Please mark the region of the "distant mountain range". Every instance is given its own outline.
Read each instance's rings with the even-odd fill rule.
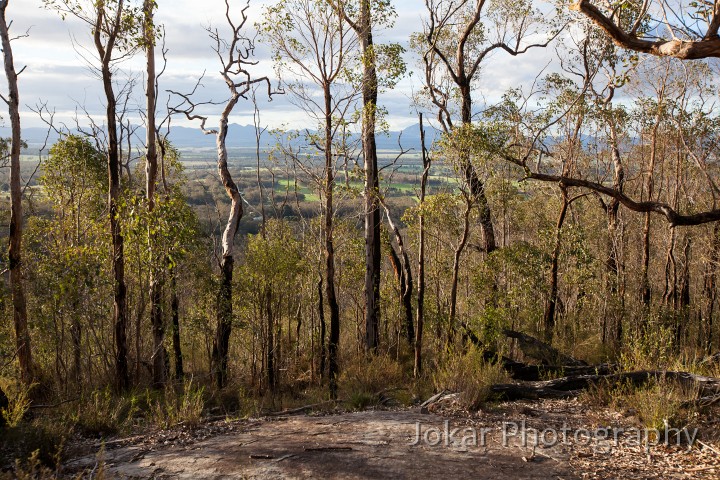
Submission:
[[[186,149],[215,149],[215,135],[206,135],[198,128],[176,126],[171,129],[170,139],[174,146],[181,150]],[[421,147],[419,125],[415,124],[401,131],[392,131],[385,135],[379,134],[376,141],[379,150],[397,150],[399,138],[401,141],[403,149],[412,149],[419,151]],[[226,143],[228,148],[255,148],[255,127],[247,125],[230,124]],[[28,150],[35,152],[44,144],[47,137],[49,146],[56,142],[59,137],[56,132],[51,132],[49,138],[47,129],[34,127],[22,129],[22,138],[28,145]],[[426,140],[428,148],[433,140],[439,136],[439,131],[426,125]],[[275,138],[266,132],[261,139],[261,148],[271,147],[275,142]],[[10,137],[9,127],[0,127],[0,137]],[[145,128],[137,128],[136,133],[138,139],[145,139]]]

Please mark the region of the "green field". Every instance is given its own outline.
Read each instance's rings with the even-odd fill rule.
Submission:
[[[320,200],[320,196],[308,187],[299,182],[298,181],[297,188],[297,192],[303,195],[305,200],[311,202],[316,202]],[[284,193],[287,191],[293,194],[295,190],[295,181],[288,179],[281,179],[276,181],[276,185],[275,190],[279,193]]]

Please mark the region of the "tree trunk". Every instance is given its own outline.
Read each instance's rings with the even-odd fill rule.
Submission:
[[[665,86],[663,85],[660,90],[657,98],[658,104],[657,110],[651,131],[650,144],[650,156],[648,169],[646,175],[644,187],[647,201],[651,201],[654,193],[654,172],[657,161],[658,137],[658,131],[661,120],[661,115],[662,111],[661,107],[664,101],[664,92]],[[646,310],[649,308],[651,300],[651,289],[649,279],[651,220],[650,213],[646,213],[643,228],[642,251],[641,278],[641,301]],[[641,328],[645,329],[647,325],[647,311],[641,321]]]
[[[330,313],[330,330],[328,346],[328,372],[330,395],[333,399],[337,398],[337,378],[339,373],[338,358],[340,320],[339,309],[335,288],[335,265],[333,231],[334,210],[333,203],[333,192],[335,181],[334,173],[335,168],[332,145],[332,100],[329,84],[324,84],[325,115],[325,203],[324,220],[326,271],[325,295],[327,299]]]
[[[116,371],[116,385],[119,390],[127,390],[130,385],[128,366],[127,329],[127,290],[125,279],[124,240],[121,231],[121,224],[118,214],[118,203],[120,199],[121,169],[122,165],[119,150],[117,126],[117,102],[113,89],[111,63],[115,44],[124,13],[124,0],[118,0],[115,17],[109,27],[110,31],[106,33],[105,2],[98,2],[96,6],[96,22],[93,32],[94,41],[101,63],[101,76],[107,104],[106,113],[108,144],[108,174],[109,182],[108,205],[112,243],[113,287],[113,298],[114,308],[113,315],[116,355],[115,363]],[[108,34],[105,45],[101,44],[103,34]]]
[[[470,226],[469,219],[473,201],[469,198],[465,198],[466,206],[463,216],[463,231],[459,242],[454,251],[453,265],[452,270],[452,278],[450,298],[450,307],[448,331],[447,337],[448,339],[448,344],[451,344],[454,338],[457,301],[457,292],[459,277],[460,259],[466,245],[468,239]]]
[[[275,329],[272,304],[272,292],[268,287],[263,296],[265,305],[266,327],[266,368],[267,386],[270,392],[274,392],[276,387],[275,362]]]
[[[220,284],[216,299],[217,311],[217,324],[212,353],[213,374],[216,386],[223,389],[227,381],[229,340],[232,326],[232,286],[233,268],[234,260],[232,255],[222,257],[220,268],[221,272]]]
[[[320,337],[319,342],[320,354],[319,363],[320,379],[325,378],[326,372],[326,346],[325,342],[326,332],[326,323],[324,313],[324,307],[323,280],[322,274],[317,284],[318,294],[318,311],[320,327]]]
[[[377,60],[373,42],[370,0],[361,0],[359,16],[358,34],[362,48],[363,60],[363,71],[362,86],[363,108],[362,139],[365,174],[365,299],[366,351],[376,353],[380,340],[379,330],[380,318],[380,281],[381,255],[380,214],[378,201],[379,187],[379,177],[375,133],[378,87],[376,64]]]
[[[701,328],[702,335],[698,338],[705,338],[701,346],[705,348],[707,354],[712,354],[712,349],[713,319],[715,308],[717,293],[716,281],[717,271],[717,266],[720,261],[720,222],[715,222],[712,231],[710,257],[705,266],[703,285],[703,298],[704,300],[703,317]]]
[[[425,133],[423,123],[423,116],[419,113],[419,119],[421,143],[423,167],[423,172],[421,178],[420,195],[419,202],[420,210],[418,222],[419,223],[418,242],[418,281],[417,304],[417,325],[415,342],[414,369],[414,377],[417,379],[422,372],[422,348],[424,321],[425,267],[425,243],[424,214],[422,209],[424,205],[428,175],[429,175],[430,163],[425,143]]]
[[[618,243],[622,241],[618,234],[618,213],[620,202],[613,198],[607,205],[608,234],[606,267],[608,292],[611,298],[617,298],[620,303],[620,311],[613,314],[614,319],[612,327],[612,341],[615,346],[620,346],[622,342],[624,309],[624,293],[621,287],[622,277],[624,268],[620,258],[620,253]],[[613,186],[617,191],[622,192],[624,188],[624,169],[619,149],[616,126],[612,118],[609,123],[611,146],[611,152],[614,168]]]
[[[182,354],[180,330],[179,313],[179,299],[177,289],[177,281],[175,268],[171,266],[170,271],[171,307],[172,327],[172,338],[174,355],[175,371],[175,379],[182,379],[184,375],[183,358]]]
[[[11,126],[10,165],[10,175],[11,211],[8,255],[10,284],[12,295],[13,318],[16,340],[17,355],[19,363],[21,381],[26,384],[31,384],[34,378],[33,371],[32,354],[28,324],[26,301],[22,277],[22,240],[23,222],[22,193],[20,173],[21,129],[19,110],[19,103],[18,76],[15,70],[6,14],[8,0],[0,1],[0,35],[4,60],[5,73],[8,84],[8,96],[7,101]]]
[[[558,289],[558,279],[559,257],[561,249],[561,235],[563,226],[567,212],[569,201],[566,188],[561,185],[562,197],[562,204],[556,225],[555,242],[551,260],[550,278],[549,287],[549,295],[544,314],[544,339],[548,344],[552,343],[555,326],[555,320]]]
[[[156,125],[156,85],[154,23],[154,11],[155,5],[153,0],[144,0],[143,8],[144,14],[144,36],[143,40],[146,53],[146,113],[147,117],[146,126],[146,192],[148,216],[148,247],[151,260],[150,265],[150,312],[153,335],[153,353],[152,357],[153,373],[153,385],[162,386],[166,380],[166,351],[164,345],[165,326],[163,321],[162,306],[162,284],[158,253],[155,245],[157,241],[152,223],[155,204],[155,196],[157,173]]]
[[[399,252],[396,252],[391,242],[392,261],[400,288],[400,292],[401,302],[403,306],[404,318],[403,331],[407,340],[409,345],[412,346],[414,341],[415,336],[412,303],[413,284],[412,271],[408,254],[404,246],[402,235],[390,216],[390,211],[386,204],[381,199],[380,203],[385,211],[388,224],[394,236]]]
[[[683,251],[683,264],[679,279],[680,283],[677,296],[676,304],[675,341],[676,349],[680,349],[684,334],[686,330],[686,324],[689,316],[690,304],[690,284],[691,278],[690,274],[691,238],[686,235]]]
[[[230,113],[239,99],[239,95],[234,94],[226,105],[221,115],[219,128],[216,137],[216,141],[218,156],[218,172],[227,194],[231,201],[229,216],[222,238],[221,278],[217,298],[217,327],[212,352],[213,374],[217,388],[223,388],[227,382],[229,342],[232,328],[233,313],[232,298],[232,286],[234,259],[234,241],[243,213],[242,199],[238,189],[229,172],[227,163],[228,155],[226,147],[226,140],[228,129],[228,120]]]
[[[494,228],[492,221],[491,210],[485,192],[485,186],[483,181],[479,177],[476,170],[469,157],[465,156],[461,161],[461,166],[465,180],[469,187],[474,202],[478,207],[479,219],[483,240],[483,247],[485,252],[489,255],[497,248],[496,243]],[[467,79],[464,75],[459,78],[459,83],[461,95],[461,118],[463,126],[471,125],[472,121],[472,103],[470,79]]]

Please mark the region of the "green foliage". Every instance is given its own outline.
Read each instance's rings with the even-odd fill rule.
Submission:
[[[144,37],[145,29],[151,28],[154,30],[153,39],[161,37],[162,29],[146,22],[142,6],[136,6],[125,2],[118,18],[118,11],[120,3],[116,0],[42,0],[44,7],[56,11],[64,21],[68,16],[77,18],[94,27],[99,16],[102,18],[101,39],[106,43],[111,34],[115,35],[114,42],[116,47],[120,52],[127,53],[144,46]],[[157,4],[154,0],[152,5],[154,10]]]
[[[105,156],[92,145],[88,138],[77,135],[68,135],[63,137],[50,148],[48,159],[42,165],[42,173],[39,180],[44,189],[45,194],[51,201],[56,208],[64,211],[69,209],[70,214],[87,215],[102,207],[103,198],[100,193],[106,188],[107,180],[107,164]]]

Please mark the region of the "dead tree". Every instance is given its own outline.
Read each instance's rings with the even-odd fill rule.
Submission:
[[[405,247],[402,235],[398,227],[392,219],[389,208],[383,199],[379,199],[380,204],[384,210],[389,227],[394,237],[397,248],[397,252],[391,242],[391,258],[400,290],[401,304],[402,302],[404,316],[402,329],[410,346],[414,345],[415,333],[412,303],[413,287],[413,280],[412,269],[407,251]]]
[[[226,384],[228,371],[228,356],[233,314],[232,297],[232,288],[234,257],[234,241],[243,213],[242,197],[228,169],[228,154],[226,143],[230,114],[241,99],[246,97],[256,83],[266,83],[270,99],[274,93],[267,77],[254,78],[248,68],[258,63],[252,59],[255,47],[254,39],[245,35],[244,30],[248,17],[249,2],[241,9],[239,23],[234,20],[230,13],[230,0],[225,0],[225,17],[231,32],[229,40],[223,37],[217,29],[208,28],[208,32],[213,44],[213,49],[217,56],[221,65],[220,74],[229,91],[229,97],[220,113],[218,129],[206,129],[207,117],[194,112],[200,104],[193,101],[191,97],[195,90],[189,94],[172,93],[181,97],[183,102],[171,110],[185,114],[188,119],[201,121],[200,127],[205,134],[213,134],[216,138],[218,172],[224,188],[230,200],[230,211],[221,240],[220,283],[216,297],[216,307],[217,325],[211,354],[212,372],[217,387],[221,388]]]

